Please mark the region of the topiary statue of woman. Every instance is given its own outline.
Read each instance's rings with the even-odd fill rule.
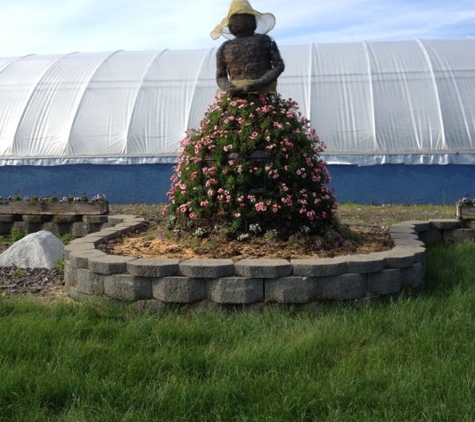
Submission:
[[[306,118],[302,116],[295,101],[283,99],[276,91],[277,79],[285,68],[277,44],[266,34],[275,26],[275,17],[269,13],[261,13],[253,9],[247,0],[232,0],[227,17],[210,33],[216,39],[223,35],[229,39],[217,50],[217,83],[221,91],[206,113],[198,129],[190,129],[181,143],[182,151],[172,179],[172,186],[169,192],[170,204],[167,211],[174,217],[174,224],[185,230],[192,230],[203,235],[217,231],[224,232],[231,238],[243,237],[251,232],[255,235],[270,232],[284,239],[297,232],[308,234],[322,233],[332,224],[337,202],[327,184],[330,180],[326,165],[319,155],[325,148]]]
[[[231,4],[228,14],[222,21],[211,33],[212,38],[217,39],[221,35],[231,39],[222,44],[217,53],[217,84],[223,90],[233,95],[241,95],[246,93],[265,92],[276,92],[277,79],[284,70],[284,64],[276,43],[266,34],[275,26],[275,17],[269,13],[264,14],[254,10],[247,0],[234,0]],[[259,27],[259,33],[256,32]]]

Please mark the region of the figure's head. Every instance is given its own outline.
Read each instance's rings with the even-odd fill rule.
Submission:
[[[240,13],[232,15],[229,19],[228,28],[230,33],[236,37],[239,37],[253,35],[257,27],[256,20],[255,16],[251,14]]]
[[[211,33],[212,39],[217,39],[222,35],[229,39],[236,37],[235,33],[241,35],[241,31],[245,29],[247,35],[250,26],[253,20],[253,29],[250,35],[255,32],[261,34],[266,34],[272,30],[275,25],[275,17],[270,13],[262,13],[253,9],[248,0],[232,0],[227,16],[215,28]]]

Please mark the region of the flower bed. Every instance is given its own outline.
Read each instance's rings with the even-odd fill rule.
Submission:
[[[108,213],[109,205],[105,195],[99,194],[92,197],[91,200],[84,194],[79,197],[67,196],[60,199],[55,196],[49,197],[29,196],[20,197],[18,191],[13,195],[11,195],[6,199],[0,196],[0,214],[21,215],[102,215]]]
[[[35,201],[6,201],[0,201],[0,214],[42,215],[54,215],[58,214],[67,215],[102,215],[108,213],[108,201],[102,202],[57,202]]]

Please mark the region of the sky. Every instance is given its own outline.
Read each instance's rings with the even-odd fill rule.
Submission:
[[[136,51],[172,49],[177,50],[218,48],[224,39],[212,40],[209,33],[227,13],[231,0],[0,0],[0,57],[13,57],[31,54],[64,54],[74,52],[110,52],[118,50]],[[277,20],[276,28],[268,34],[280,45],[298,45],[310,43],[319,43],[404,40],[417,38],[426,39],[438,39],[475,37],[475,0],[469,0],[319,0],[251,0],[252,5],[257,11],[274,13]]]

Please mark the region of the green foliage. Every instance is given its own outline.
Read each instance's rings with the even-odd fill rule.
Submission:
[[[12,242],[15,242],[24,238],[27,234],[26,232],[21,230],[13,229],[11,232],[10,237]]]
[[[68,232],[60,236],[60,240],[66,245],[68,244],[76,238],[72,233]]]
[[[337,206],[336,199],[327,185],[330,179],[326,165],[319,155],[324,150],[324,146],[292,100],[286,100],[275,94],[250,95],[243,98],[233,98],[223,92],[207,111],[198,130],[190,129],[182,143],[182,152],[172,180],[172,186],[169,192],[170,201],[169,214],[176,216],[176,223],[189,230],[200,227],[208,231],[217,224],[229,227],[234,237],[247,232],[250,224],[260,224],[263,233],[276,229],[281,237],[285,237],[305,226],[309,227],[312,233],[318,233],[330,225]]]
[[[60,271],[63,275],[64,274],[65,268],[65,256],[63,255],[64,256],[56,261],[56,266]]]

